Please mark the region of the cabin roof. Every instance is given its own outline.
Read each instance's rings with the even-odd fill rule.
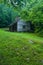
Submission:
[[[11,26],[17,22],[14,22],[9,25],[10,26]]]
[[[15,21],[9,25],[9,27],[13,25],[19,21],[19,20],[23,21],[24,20],[19,17],[17,17],[16,19],[15,17]],[[25,20],[25,22],[26,22],[26,21]]]
[[[14,19],[16,20],[8,26],[10,26],[14,25],[16,23],[20,20],[22,19],[19,17],[18,17]]]

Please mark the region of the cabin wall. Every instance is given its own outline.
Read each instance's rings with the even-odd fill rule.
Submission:
[[[23,31],[23,26],[24,22],[20,20],[17,22],[17,30],[18,32],[21,31],[19,32]]]
[[[30,30],[30,24],[22,20],[19,20],[17,23],[17,31],[20,32],[25,32]]]
[[[19,20],[11,25],[9,28],[10,31],[15,32],[15,31],[20,32],[27,32],[31,31],[31,26],[30,22],[26,22],[20,19],[21,20]]]

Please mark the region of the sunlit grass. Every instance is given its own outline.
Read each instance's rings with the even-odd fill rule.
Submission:
[[[13,32],[9,32],[1,30],[0,31],[0,65],[43,65],[43,38],[39,37],[34,34],[30,33],[21,33]]]

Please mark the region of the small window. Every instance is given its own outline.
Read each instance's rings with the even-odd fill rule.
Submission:
[[[23,29],[27,28],[25,27],[27,26],[23,25]]]

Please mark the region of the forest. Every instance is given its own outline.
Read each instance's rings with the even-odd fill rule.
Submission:
[[[26,21],[31,21],[32,23],[32,25],[33,23],[35,27],[33,28],[35,29],[34,32],[40,34],[38,35],[43,36],[43,0],[0,0],[0,25],[1,29],[3,27],[8,27],[8,25],[12,23],[17,16],[18,16],[25,20]]]

